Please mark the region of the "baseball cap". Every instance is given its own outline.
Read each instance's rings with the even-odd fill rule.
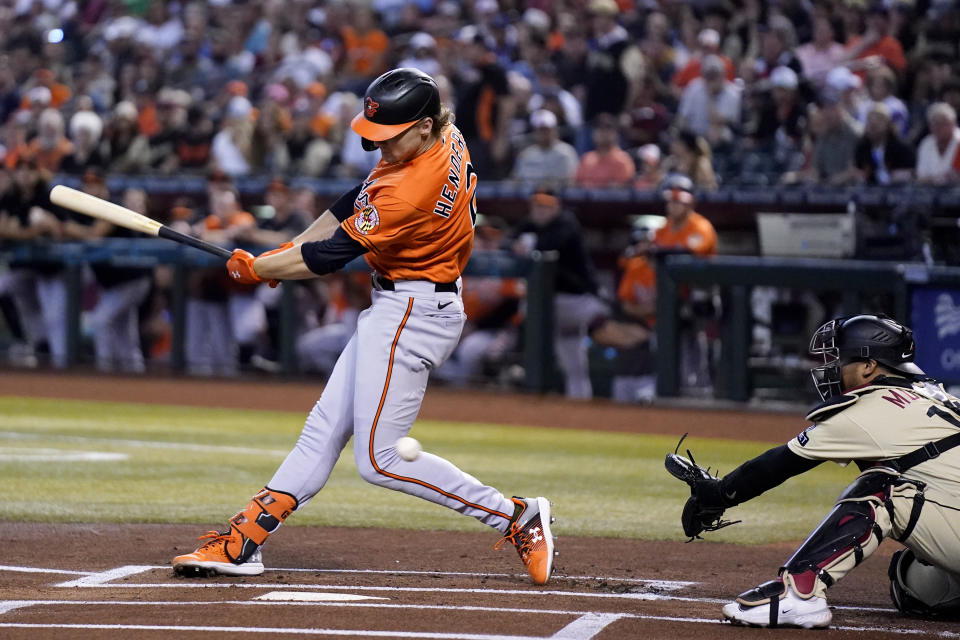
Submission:
[[[425,32],[416,32],[410,39],[409,44],[411,48],[415,50],[424,49],[432,49],[436,48],[437,44],[436,40],[429,34]]]
[[[538,109],[531,114],[530,119],[530,123],[533,128],[556,128],[558,123],[556,116],[552,111],[545,109]]]
[[[661,151],[658,145],[650,143],[651,144],[646,144],[640,147],[637,152],[640,159],[649,164],[654,166],[658,165],[661,158]]]
[[[709,28],[701,30],[698,36],[698,41],[701,46],[708,47],[718,47],[720,43],[720,35],[716,30]]]
[[[592,0],[589,5],[589,12],[593,14],[602,15],[615,15],[619,14],[619,7],[615,0]]]
[[[836,91],[844,91],[854,89],[858,89],[861,85],[863,81],[847,67],[843,66],[839,66],[829,71],[826,76],[825,81],[826,86]]]
[[[779,66],[772,71],[770,77],[770,82],[772,86],[786,89],[795,90],[798,86],[798,76],[793,70],[785,66]]]

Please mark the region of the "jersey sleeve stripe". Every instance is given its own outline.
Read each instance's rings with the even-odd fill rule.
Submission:
[[[396,350],[401,334],[413,308],[414,298],[410,297],[408,301],[407,308],[394,337],[391,347],[386,376],[379,404],[372,424],[369,438],[368,453],[372,467],[380,474],[402,482],[417,484],[452,499],[456,500],[469,507],[483,511],[492,515],[499,516],[509,521],[512,516],[468,501],[461,497],[443,490],[422,480],[390,473],[382,469],[377,463],[374,451],[375,434],[378,422],[385,403],[389,387]]]

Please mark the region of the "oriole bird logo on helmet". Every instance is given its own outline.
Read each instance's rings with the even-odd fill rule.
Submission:
[[[366,97],[365,102],[364,114],[366,118],[373,118],[377,111],[380,107],[380,104],[369,97]]]

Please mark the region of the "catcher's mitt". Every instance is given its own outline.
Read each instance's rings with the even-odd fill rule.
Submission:
[[[721,482],[718,476],[710,476],[709,468],[705,469],[697,465],[691,452],[687,450],[687,458],[677,454],[679,447],[688,434],[684,434],[677,446],[674,453],[666,455],[665,466],[667,471],[690,486],[691,496],[687,501],[682,512],[681,521],[684,533],[691,538],[688,542],[698,538],[703,531],[714,531],[739,522],[721,520],[726,506],[721,487]]]

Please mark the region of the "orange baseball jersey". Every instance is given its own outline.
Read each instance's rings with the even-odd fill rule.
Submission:
[[[677,229],[669,222],[663,227],[656,231],[655,244],[660,247],[669,248],[687,249],[696,255],[703,256],[716,254],[717,236],[714,227],[706,218],[696,212],[690,212],[685,223]]]
[[[453,282],[461,275],[472,250],[476,212],[475,196],[477,180],[464,139],[456,126],[448,125],[442,130],[440,140],[424,153],[405,163],[389,164],[382,161],[370,172],[354,202],[354,214],[340,224],[347,234],[367,248],[366,260],[375,271],[393,280],[427,280],[435,282]]]

